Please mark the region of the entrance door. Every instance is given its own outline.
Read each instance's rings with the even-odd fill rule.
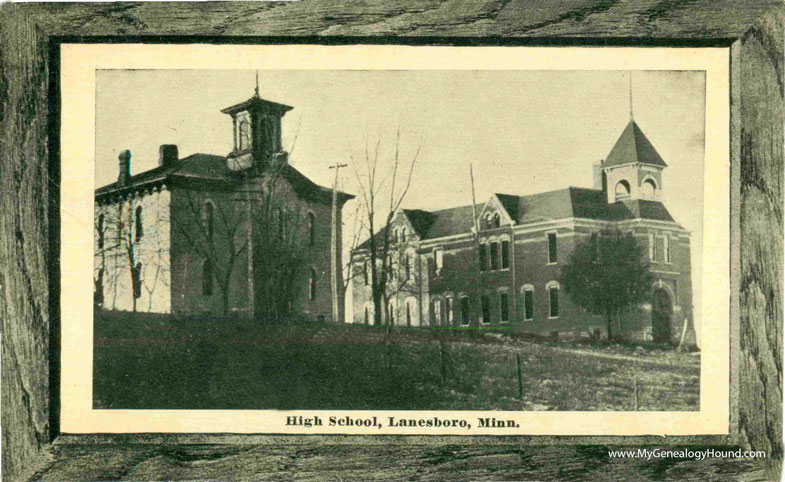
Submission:
[[[671,338],[671,324],[672,304],[669,293],[664,288],[657,288],[653,291],[652,304],[652,335],[653,341],[660,343],[670,342]]]

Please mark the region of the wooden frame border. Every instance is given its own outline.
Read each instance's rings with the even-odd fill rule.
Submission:
[[[783,209],[783,130],[785,126],[785,6],[769,0],[728,4],[703,0],[683,4],[666,0],[628,2],[616,12],[614,2],[595,0],[531,8],[524,5],[493,5],[465,2],[448,9],[439,4],[403,3],[355,4],[326,0],[291,3],[3,4],[0,8],[0,98],[2,102],[0,157],[0,315],[3,321],[2,362],[3,480],[52,479],[65,480],[230,478],[237,475],[278,478],[288,474],[328,475],[332,469],[339,478],[411,478],[428,476],[442,478],[553,479],[565,476],[644,477],[663,478],[673,469],[679,478],[699,477],[707,471],[779,479],[782,454]],[[59,168],[57,136],[59,130],[58,47],[63,41],[105,42],[370,43],[506,45],[726,46],[730,48],[731,160],[731,405],[730,436],[682,437],[463,437],[224,435],[60,435],[58,428],[58,347],[58,288],[51,280],[59,279]],[[631,444],[732,447],[767,451],[766,459],[708,459],[700,462],[680,459],[608,459],[607,449]]]

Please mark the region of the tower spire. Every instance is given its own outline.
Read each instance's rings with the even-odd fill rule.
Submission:
[[[255,87],[254,96],[258,98],[259,96],[259,79],[258,70],[256,70]]]
[[[630,120],[634,120],[633,111],[633,102],[632,81],[632,72],[628,70],[629,86],[629,100],[630,116]]]

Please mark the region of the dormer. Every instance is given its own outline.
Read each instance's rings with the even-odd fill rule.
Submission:
[[[228,168],[237,171],[247,169],[253,166],[263,170],[276,158],[280,157],[283,151],[281,133],[281,121],[286,112],[291,111],[292,107],[260,98],[257,91],[251,98],[241,103],[225,108],[221,112],[231,116],[233,124],[233,149],[227,157]]]
[[[608,203],[627,200],[644,200],[661,201],[662,179],[662,171],[667,165],[634,120],[631,119],[605,160],[599,165],[603,175],[602,182],[603,189],[606,191]]]

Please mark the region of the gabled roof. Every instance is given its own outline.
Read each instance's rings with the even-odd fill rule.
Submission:
[[[605,193],[600,190],[572,187],[565,189],[523,196],[504,194],[495,194],[518,226],[522,225],[554,220],[574,218],[604,221],[619,221],[631,219],[644,219],[671,222],[676,222],[661,202],[646,200],[627,200],[608,204]],[[473,227],[474,209],[470,205],[434,211],[412,210],[403,210],[416,230],[421,240],[425,240],[470,233]],[[483,205],[479,203],[476,207],[476,213],[480,215]],[[367,240],[358,247],[366,248],[368,244]],[[381,231],[376,233],[376,239],[381,239]]]
[[[653,165],[663,167],[667,167],[667,165],[651,143],[634,120],[630,120],[603,163],[603,167],[607,167],[633,163],[639,163]]]
[[[415,209],[403,209],[402,211],[409,221],[418,236],[421,238],[426,234],[433,223],[436,217],[431,213],[427,211]]]
[[[229,169],[227,164],[226,157],[208,154],[197,153],[173,162],[169,165],[159,166],[133,176],[128,186],[118,186],[116,182],[103,186],[95,191],[96,197],[114,192],[137,188],[148,184],[162,181],[169,182],[176,180],[194,180],[207,181],[215,183],[224,183],[228,186],[241,180],[241,175]],[[332,189],[318,185],[313,182],[288,163],[283,165],[281,176],[287,180],[297,194],[304,199],[324,203],[330,203],[332,198]],[[339,191],[338,196],[339,203],[344,203],[355,196]]]

